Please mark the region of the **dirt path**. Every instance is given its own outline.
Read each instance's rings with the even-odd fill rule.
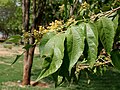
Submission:
[[[12,56],[22,54],[22,52],[25,51],[21,48],[24,47],[22,45],[18,46],[16,46],[9,44],[1,44],[0,42],[0,56]],[[36,46],[35,53],[35,54],[39,54],[39,51],[37,47]]]

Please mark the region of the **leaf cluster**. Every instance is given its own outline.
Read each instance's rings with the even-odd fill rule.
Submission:
[[[44,60],[42,65],[43,67],[42,71],[37,80],[37,81],[50,75],[52,75],[55,81],[55,84],[56,86],[62,84],[64,80],[65,81],[71,82],[75,77],[76,65],[78,62],[79,60],[82,64],[84,62],[90,66],[92,68],[96,62],[97,58],[98,58],[100,45],[102,45],[102,49],[103,47],[109,56],[112,50],[114,39],[117,27],[115,27],[117,22],[118,22],[118,18],[115,18],[111,19],[107,17],[100,17],[97,21],[93,22],[92,21],[84,22],[78,22],[75,24],[70,25],[65,32],[56,33],[50,32],[45,34],[41,40],[40,45],[39,44],[41,58]],[[114,58],[114,55],[113,56]]]

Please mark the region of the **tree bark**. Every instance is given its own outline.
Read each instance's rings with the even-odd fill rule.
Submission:
[[[28,57],[31,55],[32,55],[33,55],[34,51],[34,48],[32,47],[33,48],[27,51],[26,49],[24,56],[24,61],[23,65],[24,63],[23,72],[23,80],[22,85],[29,85],[30,83],[30,76],[32,64],[33,59]],[[29,30],[29,24],[30,12],[29,14],[30,6],[30,0],[22,0],[22,4],[23,14],[23,28],[25,31],[26,32],[30,31]],[[28,45],[30,43],[28,42],[27,42]],[[25,44],[26,46],[26,42]],[[32,58],[33,56],[31,56]]]
[[[47,0],[39,0],[38,3],[38,8],[36,16],[36,22],[37,26],[40,25],[42,25],[42,20],[43,12],[45,11],[46,1]]]
[[[32,26],[30,30],[29,29],[30,23],[29,25],[30,14],[29,9],[30,11],[30,0],[22,0],[23,17],[23,28],[25,31],[26,32],[30,31],[30,33],[33,33],[34,29],[38,28],[37,27],[40,23],[39,21],[40,20],[41,22],[42,20],[41,21],[42,15],[41,17],[42,10],[43,8],[41,7],[44,7],[46,0],[38,1],[38,11],[36,11],[36,0],[33,0],[33,14],[32,12],[33,17],[32,15],[33,22],[31,26]],[[33,43],[35,43],[35,39],[32,35],[29,39],[30,40],[26,43],[32,45],[34,45],[30,48],[28,49],[30,50],[26,50],[24,56],[24,61],[23,65],[24,63],[23,70],[23,78],[22,85],[30,85],[31,70],[33,61],[34,53],[34,52],[36,45]],[[39,4],[42,4],[40,7]],[[38,17],[40,19],[38,20]],[[36,14],[37,12],[37,16]]]
[[[77,6],[78,0],[75,0],[74,4],[73,5],[72,7],[71,5],[70,12],[70,18],[74,13],[74,11]]]

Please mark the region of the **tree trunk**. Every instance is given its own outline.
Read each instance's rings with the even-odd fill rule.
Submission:
[[[33,60],[32,57],[33,59],[34,47],[31,48],[27,51],[26,49],[24,56],[24,61],[23,65],[24,63],[23,72],[23,80],[22,85],[29,85],[30,83],[30,77],[31,69]],[[22,4],[23,14],[23,28],[25,31],[26,32],[30,31],[29,30],[29,24],[30,12],[29,14],[30,6],[30,0],[22,0]],[[28,45],[30,43],[28,42],[27,42]],[[26,42],[25,44],[26,46]]]
[[[33,61],[34,53],[35,46],[33,46],[33,47],[28,50],[30,51],[26,51],[24,57],[24,62],[23,75],[23,80],[22,85],[30,85],[30,81],[31,71]]]
[[[42,21],[41,18],[42,18],[41,14],[42,16],[41,12],[42,14],[42,10],[45,4],[46,0],[38,1],[38,11],[36,11],[36,0],[33,0],[33,14],[32,12],[33,16],[33,22],[31,26],[33,27],[29,30],[29,24],[30,12],[29,14],[30,6],[30,0],[22,0],[22,4],[23,16],[23,28],[25,31],[26,32],[30,31],[32,34],[35,28],[36,29],[40,22],[38,22],[40,21],[38,20]],[[29,39],[29,41],[24,45],[28,44],[33,45],[28,51],[26,49],[24,56],[24,61],[23,65],[24,63],[23,72],[23,80],[22,85],[30,85],[31,70],[33,61],[34,53],[34,52],[36,45],[34,45],[35,41],[35,39],[32,35]],[[38,13],[37,15],[35,14]],[[39,20],[37,19],[39,18]]]

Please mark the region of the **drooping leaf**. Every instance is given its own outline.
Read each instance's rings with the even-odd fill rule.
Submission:
[[[54,36],[55,36],[55,33],[53,32],[48,32],[50,33],[46,33],[42,38],[40,42],[39,48],[40,54],[41,57],[43,54],[43,50],[45,46],[45,45],[48,41],[50,39]]]
[[[27,44],[22,48],[28,51],[29,49],[30,48],[34,45],[28,44]]]
[[[70,62],[69,69],[70,72],[72,68],[78,60],[82,53],[83,53],[84,47],[84,43],[85,35],[83,27],[84,27],[84,24],[81,24],[77,26],[72,26],[69,28],[68,29],[66,35],[67,33],[67,50]]]
[[[43,52],[43,56],[52,57],[53,53],[55,47],[58,47],[60,50],[63,56],[64,52],[64,45],[65,35],[63,34],[58,34],[54,36],[45,44],[45,46]]]
[[[49,67],[42,75],[43,76],[41,76],[37,79],[41,79],[50,75],[57,71],[60,67],[61,66],[63,57],[61,52],[59,48],[55,47],[54,50],[53,58],[52,59],[51,63]]]
[[[46,70],[46,72],[42,75],[40,79],[52,74],[57,71],[60,67],[61,66],[63,57],[61,52],[59,48],[55,47],[54,50],[54,54],[52,60],[52,61],[48,70]]]
[[[12,63],[11,65],[15,64],[18,59],[24,54],[24,51],[21,55],[17,55],[15,59]]]
[[[103,17],[99,19],[97,23],[97,28],[99,33],[99,37],[102,44],[108,54],[109,54],[112,48],[113,44],[114,37],[115,35],[115,31],[114,24],[110,19],[106,17]]]
[[[116,16],[113,20],[115,30],[115,32],[118,27],[118,23],[119,15],[116,15]]]
[[[19,35],[16,35],[12,36],[7,40],[5,41],[8,42],[17,43],[23,38]]]
[[[65,37],[64,34],[58,34],[53,37],[50,40],[48,40],[48,42],[45,44],[44,49],[40,49],[44,51],[40,51],[43,52],[41,56],[45,59],[44,61],[42,67],[49,67],[49,66],[52,60],[52,56],[53,56],[53,51],[55,47],[59,47],[62,53],[62,55],[64,55],[64,40],[65,40]],[[45,58],[44,57],[45,57]]]
[[[96,27],[93,23],[89,22],[90,23],[86,23],[86,38],[88,46],[88,59],[87,57],[88,62],[92,68],[92,66],[93,66],[96,60],[97,56],[97,53],[98,49],[97,51],[98,43],[98,32]]]
[[[111,52],[111,56],[112,62],[116,69],[117,68],[119,71],[120,69],[120,51],[118,50],[114,50]]]
[[[44,69],[43,70],[39,76],[37,80],[39,80],[50,75],[54,73],[59,69],[62,64],[62,61],[64,60],[62,60],[64,56],[64,47],[65,35],[63,34],[58,34],[54,36],[50,39],[48,41],[45,45],[43,52],[43,56],[45,56],[45,58],[43,64]]]

